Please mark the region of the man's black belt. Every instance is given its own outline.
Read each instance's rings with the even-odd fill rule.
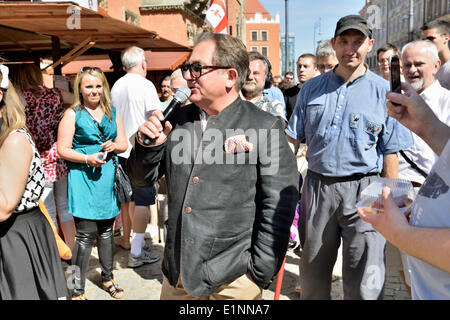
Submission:
[[[326,176],[315,172],[308,169],[307,174],[308,176],[316,178],[323,180],[333,181],[334,182],[342,182],[359,180],[365,177],[372,176],[379,176],[379,173],[375,172],[365,173],[366,174],[358,173],[347,176]]]

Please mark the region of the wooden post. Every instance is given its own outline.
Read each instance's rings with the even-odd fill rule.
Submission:
[[[57,61],[61,58],[61,54],[60,41],[58,37],[54,36],[51,37],[52,41],[52,51],[53,61]],[[62,75],[62,65],[59,65],[54,68],[54,75]]]

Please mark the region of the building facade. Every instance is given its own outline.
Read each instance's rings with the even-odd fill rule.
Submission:
[[[288,71],[292,72],[296,75],[296,67],[295,46],[295,34],[293,33],[289,33],[288,38],[288,60],[287,69],[285,61],[286,60],[285,49],[285,40],[286,36],[282,36],[281,39],[281,48],[282,70],[282,77]]]
[[[246,43],[248,51],[256,51],[267,57],[271,63],[272,67],[272,74],[277,75],[281,74],[281,64],[280,15],[277,13],[273,18],[258,0],[246,0],[245,7],[245,14],[246,18],[245,22],[246,26]]]
[[[366,17],[373,30],[373,36],[375,41],[373,49],[368,55],[366,61],[372,71],[379,73],[379,71],[376,54],[378,48],[387,43],[392,43],[400,50],[410,40],[410,35],[414,41],[421,38],[421,28],[424,23],[437,19],[450,19],[450,1],[446,0],[366,0],[366,4],[360,12],[362,16]],[[410,3],[413,3],[412,17],[413,21],[412,30],[410,30]]]
[[[104,0],[99,2],[99,6],[103,8],[109,15],[139,26],[143,28],[157,32],[160,36],[180,44],[192,46],[196,35],[209,28],[204,24],[205,15],[211,0]],[[245,0],[226,0],[228,7],[227,13],[229,28],[228,33],[238,37],[245,42],[245,17],[244,12],[245,6]]]

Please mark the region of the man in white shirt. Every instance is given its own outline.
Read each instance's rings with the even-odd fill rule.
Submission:
[[[402,51],[403,73],[405,79],[420,95],[431,108],[440,121],[450,125],[450,91],[442,87],[435,77],[440,65],[437,47],[430,41],[419,40],[409,43],[404,46]],[[414,145],[403,152],[412,162],[427,175],[438,158],[438,157],[424,141],[413,133]],[[403,155],[399,155],[399,178],[411,181],[415,187],[420,187],[424,182],[425,176],[411,166],[407,161]]]
[[[138,127],[150,117],[153,110],[161,110],[161,104],[155,87],[152,82],[146,79],[147,69],[147,64],[145,57],[144,50],[137,47],[129,47],[123,51],[121,57],[122,63],[126,70],[127,74],[118,80],[114,85],[111,91],[111,97],[112,103],[122,117],[124,123],[127,139],[128,139],[137,131]],[[155,253],[151,253],[148,249],[144,250],[145,242],[145,230],[147,226],[150,209],[151,220],[150,225],[157,230],[156,188],[138,188],[133,185],[133,191],[134,203],[132,202],[122,205],[121,211],[124,229],[122,241],[117,244],[125,249],[129,249],[130,221],[134,232],[130,250],[130,255],[128,265],[130,267],[138,267],[146,263],[152,263],[156,262],[160,259],[159,255]],[[132,147],[129,143],[127,151],[119,155],[119,160],[123,168],[126,168],[126,160],[129,156]]]
[[[421,29],[422,31],[422,39],[432,41],[436,46],[438,48],[439,58],[441,61],[441,66],[436,75],[436,79],[440,82],[441,86],[449,90],[450,90],[450,51],[449,47],[450,35],[450,22],[443,20],[437,20],[425,24]]]

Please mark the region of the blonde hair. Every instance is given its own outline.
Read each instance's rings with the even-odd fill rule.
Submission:
[[[112,111],[110,93],[109,86],[105,76],[102,71],[101,73],[95,69],[90,69],[85,71],[81,71],[78,73],[74,82],[74,103],[69,107],[75,110],[80,108],[84,108],[84,103],[80,88],[82,80],[84,75],[88,74],[97,78],[101,80],[103,88],[102,96],[100,102],[100,106],[111,122],[112,117],[111,115]]]
[[[2,115],[2,119],[3,121],[0,133],[0,148],[5,140],[12,131],[18,129],[23,128],[27,129],[26,126],[26,118],[23,106],[10,80],[9,85],[8,89],[0,89],[3,93],[3,98],[0,104],[0,111]],[[0,73],[0,83],[3,77]]]
[[[33,64],[20,64],[13,67],[11,76],[11,80],[18,92],[22,93],[29,90],[35,89],[43,85],[43,78],[41,70],[37,66]]]

